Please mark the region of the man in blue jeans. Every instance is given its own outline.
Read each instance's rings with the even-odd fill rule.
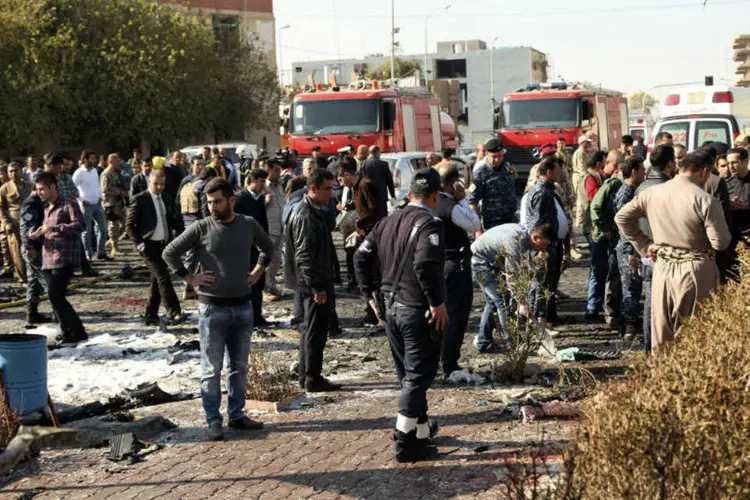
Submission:
[[[253,323],[253,312],[251,302],[251,287],[261,277],[275,250],[269,237],[254,219],[234,213],[235,199],[233,185],[221,178],[215,178],[205,186],[204,191],[211,216],[195,222],[167,246],[163,253],[164,260],[189,285],[196,289],[199,303],[199,323],[201,354],[201,395],[209,430],[209,438],[216,441],[223,440],[222,416],[220,412],[221,396],[220,378],[225,351],[228,359],[227,384],[229,426],[237,429],[254,430],[263,428],[263,423],[251,420],[244,413],[246,376]],[[197,253],[202,273],[190,275],[180,259],[191,249]],[[253,246],[257,246],[261,252],[256,266],[250,270],[250,254]]]
[[[82,237],[83,243],[87,258],[91,260],[95,256],[99,260],[112,261],[111,257],[106,255],[106,242],[109,238],[108,233],[107,221],[102,203],[103,197],[99,176],[96,169],[97,157],[93,151],[85,150],[82,155],[84,166],[74,172],[72,179],[78,191],[78,199],[84,218],[85,227]],[[95,222],[98,232],[96,249],[92,244],[92,233]]]
[[[480,323],[479,332],[473,344],[481,354],[495,351],[492,332],[493,326],[492,315],[497,314],[504,338],[508,338],[506,302],[506,296],[515,302],[520,315],[528,315],[528,297],[517,297],[515,279],[522,264],[534,270],[533,251],[544,251],[555,237],[552,226],[544,223],[533,227],[529,233],[523,225],[511,223],[493,227],[481,235],[472,245],[472,273],[476,281],[480,283],[487,302]]]

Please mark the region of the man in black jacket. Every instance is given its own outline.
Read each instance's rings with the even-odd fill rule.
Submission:
[[[386,330],[401,387],[401,393],[395,435],[396,459],[400,462],[410,462],[436,457],[438,449],[428,441],[435,430],[430,429],[426,393],[435,378],[439,364],[443,330],[448,320],[445,302],[445,280],[443,272],[446,253],[442,223],[435,212],[439,205],[440,177],[434,168],[424,168],[415,172],[410,192],[410,202],[407,207],[380,221],[355,253],[355,269],[363,295],[369,298],[381,282],[387,302]]]
[[[173,287],[169,271],[162,257],[162,253],[173,236],[182,232],[184,228],[182,219],[175,207],[174,200],[163,195],[166,180],[164,171],[156,170],[149,177],[149,188],[135,197],[130,204],[126,221],[126,229],[137,250],[141,253],[151,274],[150,294],[146,309],[145,325],[159,325],[158,312],[162,298],[173,323],[179,323],[183,320],[179,301]]]
[[[151,158],[147,158],[142,161],[141,172],[134,176],[131,182],[130,191],[130,200],[132,201],[136,195],[148,190],[149,186],[149,178],[153,168],[153,163]]]
[[[363,163],[360,168],[360,177],[370,180],[376,187],[380,196],[380,207],[383,212],[387,214],[387,204],[389,199],[396,197],[393,177],[388,163],[380,159],[381,152],[379,146],[374,145],[369,148],[370,156]]]
[[[322,376],[323,354],[327,340],[327,335],[332,315],[332,298],[334,291],[333,253],[334,249],[330,231],[320,207],[327,205],[333,196],[333,175],[326,170],[315,169],[308,178],[309,191],[293,210],[287,225],[285,256],[285,273],[289,280],[296,282],[296,289],[300,296],[304,312],[303,326],[300,335],[300,355],[299,384],[310,392],[326,392],[340,389],[340,385],[331,383]]]
[[[268,173],[261,169],[253,169],[248,176],[248,187],[236,195],[235,212],[242,215],[250,216],[258,222],[264,231],[268,234],[268,223],[265,200],[265,189]],[[269,322],[262,316],[263,290],[265,286],[265,273],[251,288],[251,299],[254,315],[254,326],[259,327],[268,326]],[[251,268],[257,264],[261,252],[254,247],[251,253]]]

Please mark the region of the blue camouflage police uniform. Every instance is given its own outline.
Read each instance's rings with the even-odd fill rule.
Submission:
[[[42,272],[42,239],[30,240],[27,234],[43,225],[44,219],[44,203],[36,193],[32,193],[22,204],[20,214],[20,230],[23,253],[27,268],[27,277],[28,281],[26,294],[27,306],[27,311],[36,312],[41,296],[44,291],[45,282]],[[33,260],[27,257],[25,252],[30,249],[36,251]]]
[[[640,301],[643,285],[643,279],[639,271],[641,257],[620,229],[620,236],[616,248],[617,261],[620,275],[622,295],[622,315],[625,322],[625,335],[634,335],[638,330],[640,311]],[[624,183],[617,192],[613,202],[615,215],[624,206],[634,198],[637,188]],[[637,258],[639,265],[636,269],[628,263],[628,259],[631,255]]]
[[[486,160],[475,165],[472,176],[472,182],[467,198],[469,204],[479,206],[483,225],[485,231],[499,225],[514,222],[517,204],[514,181],[509,164],[505,162],[499,167],[492,166]]]

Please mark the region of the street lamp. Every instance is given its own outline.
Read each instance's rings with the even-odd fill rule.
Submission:
[[[428,22],[430,17],[440,12],[445,11],[451,8],[453,4],[449,4],[431,12],[425,17],[425,22],[424,45],[425,43],[424,52],[424,69],[423,67],[425,83],[427,84],[428,80],[427,74],[428,56]]]
[[[278,32],[277,43],[278,47],[279,69],[279,82],[281,87],[283,87],[283,69],[282,50],[282,46],[281,42],[282,36],[282,31],[290,28],[291,26],[288,24],[279,28]]]

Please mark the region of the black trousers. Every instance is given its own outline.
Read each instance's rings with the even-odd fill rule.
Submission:
[[[85,329],[78,315],[66,297],[68,285],[73,274],[75,265],[69,265],[58,269],[43,270],[44,278],[47,284],[47,289],[50,302],[54,312],[60,324],[63,336],[65,340],[73,341],[85,339],[87,336]]]
[[[428,408],[426,393],[431,386],[437,373],[440,357],[441,342],[432,339],[431,330],[426,317],[426,309],[416,308],[396,305],[390,308],[387,315],[386,326],[386,331],[401,387],[399,406],[399,414],[409,418],[422,418],[426,416]]]
[[[262,315],[263,293],[265,285],[265,275],[262,275],[260,279],[251,287],[251,301],[253,309],[254,319],[254,324],[257,325]]]
[[[350,285],[357,285],[357,282],[354,269],[354,255],[356,252],[356,248],[345,248],[346,259],[347,279],[347,283]]]
[[[544,287],[549,291],[550,297],[546,302],[540,301],[538,305],[538,316],[546,318],[554,318],[557,314],[557,299],[556,295],[562,271],[562,267],[564,252],[564,246],[563,241],[558,241],[552,243],[548,248],[548,260],[544,283]]]
[[[446,298],[446,307],[448,315],[448,322],[444,331],[441,356],[443,371],[448,373],[457,369],[465,333],[467,328],[473,300],[473,285],[470,265],[464,262],[445,261],[444,272],[446,289],[450,291]]]
[[[299,382],[303,387],[305,383],[318,381],[322,378],[323,356],[328,337],[328,333],[333,307],[333,291],[332,287],[327,293],[327,300],[325,304],[315,304],[313,292],[303,291],[298,292],[303,309],[303,321],[300,333],[300,349]]]
[[[159,307],[162,301],[164,301],[168,313],[173,316],[181,313],[180,303],[174,290],[169,270],[162,257],[162,253],[166,246],[165,242],[156,242],[146,240],[143,255],[147,267],[151,275],[150,286],[150,291],[146,309],[146,318],[154,318],[158,317]]]

